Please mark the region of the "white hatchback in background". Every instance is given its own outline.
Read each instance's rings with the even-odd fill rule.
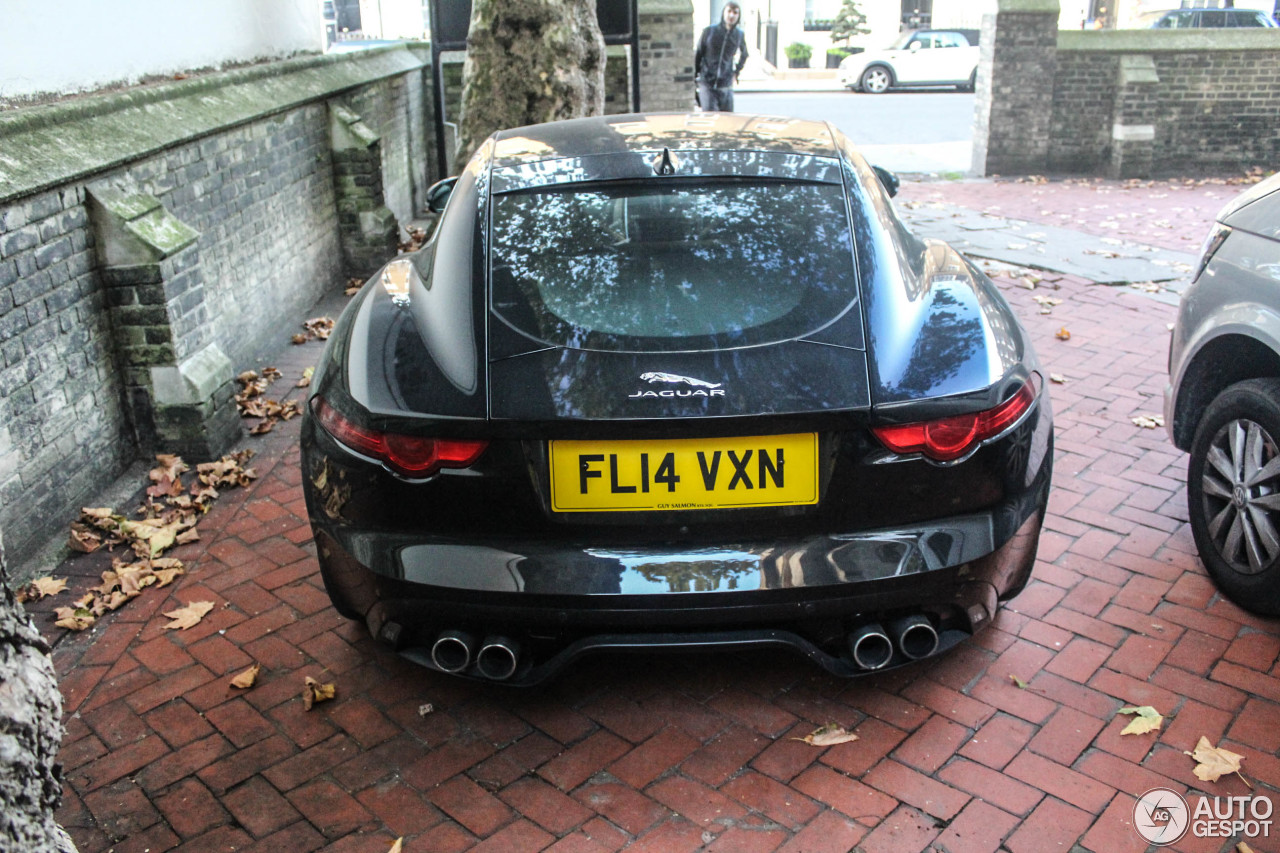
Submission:
[[[887,49],[866,51],[845,58],[840,64],[839,79],[843,85],[853,90],[879,94],[891,88],[922,86],[955,86],[964,91],[971,91],[974,85],[979,54],[978,30],[919,30],[903,32]]]

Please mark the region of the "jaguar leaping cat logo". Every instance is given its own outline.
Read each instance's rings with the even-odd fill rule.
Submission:
[[[665,389],[660,391],[648,390],[635,393],[627,396],[634,397],[689,397],[693,396],[708,397],[724,397],[724,390],[720,388],[721,383],[711,383],[695,378],[662,372],[647,372],[640,375],[640,379],[651,384],[680,385],[686,385],[691,387],[676,389]]]
[[[647,372],[640,375],[641,379],[652,384],[686,384],[691,386],[710,389],[719,388],[722,383],[711,383],[699,379],[661,372]]]

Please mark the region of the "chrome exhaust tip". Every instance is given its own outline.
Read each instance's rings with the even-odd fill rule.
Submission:
[[[918,614],[897,620],[891,624],[890,629],[897,646],[908,659],[917,660],[930,656],[937,650],[939,642],[937,631],[927,617],[922,614]]]
[[[460,673],[470,665],[476,648],[475,638],[467,632],[458,630],[447,630],[440,634],[431,648],[431,660],[438,669],[447,673]]]
[[[476,657],[476,669],[479,674],[494,681],[502,681],[508,679],[514,675],[519,665],[520,647],[517,642],[501,636],[492,636],[485,639]]]
[[[893,645],[889,637],[878,623],[871,623],[860,627],[850,634],[847,640],[849,650],[855,663],[864,670],[876,670],[885,667],[893,657]]]

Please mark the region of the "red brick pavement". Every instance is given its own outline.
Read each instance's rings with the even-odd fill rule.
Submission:
[[[455,681],[401,661],[325,606],[299,485],[296,421],[253,441],[259,477],[250,488],[226,493],[200,526],[202,542],[178,549],[190,572],[173,587],[148,592],[85,634],[62,636],[48,624],[66,701],[65,802],[58,815],[83,851],[384,851],[401,835],[407,851],[694,851],[1091,851],[1115,853],[1146,848],[1130,825],[1134,798],[1153,786],[1231,796],[1249,793],[1239,777],[1200,783],[1186,754],[1201,735],[1245,756],[1244,771],[1259,791],[1280,802],[1280,624],[1251,616],[1217,595],[1195,556],[1183,499],[1185,459],[1160,432],[1134,426],[1131,416],[1159,413],[1172,308],[1136,293],[1050,273],[1034,293],[1001,278],[1002,289],[1031,332],[1046,369],[1067,379],[1051,386],[1057,425],[1055,485],[1033,581],[984,633],[940,659],[853,682],[832,679],[798,658],[772,654],[586,660],[544,691],[519,692]],[[1190,188],[975,183],[907,185],[903,198],[941,198],[1029,218],[1138,237],[1088,220],[1090,198],[1116,221],[1191,236],[1176,248],[1197,246],[1207,219],[1235,188]],[[1122,705],[1153,704],[1169,718],[1157,734],[1121,737]],[[200,626],[167,632],[159,612],[199,599],[217,604]],[[851,728],[860,740],[819,750],[793,739],[831,721]],[[304,712],[299,695],[306,675],[337,683],[337,699]],[[1171,230],[1147,222],[1147,210],[1171,208],[1174,196],[1199,205]],[[94,583],[105,558],[90,554],[63,567],[80,588]],[[285,351],[280,365],[287,378],[319,354],[314,344]],[[227,681],[254,660],[265,667],[257,687],[237,692]],[[1234,842],[1187,839],[1175,851],[1222,850]],[[1046,316],[1032,297],[1044,292],[1064,300]]]

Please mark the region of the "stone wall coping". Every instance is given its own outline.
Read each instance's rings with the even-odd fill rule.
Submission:
[[[400,44],[335,54],[302,56],[127,91],[94,95],[45,106],[22,108],[0,113],[0,203],[73,182],[181,144],[383,79],[427,68],[430,62],[423,50]]]
[[[1174,30],[1154,29],[1085,31],[1075,30],[1059,30],[1057,48],[1064,51],[1088,51],[1118,53],[1188,52],[1230,50],[1280,50],[1280,28],[1223,28],[1219,29],[1190,29]]]
[[[997,7],[1000,13],[1010,12],[1021,13],[1050,13],[1056,16],[1060,13],[1060,5],[1059,0],[998,0]]]
[[[637,15],[693,14],[693,3],[689,0],[638,0]]]

